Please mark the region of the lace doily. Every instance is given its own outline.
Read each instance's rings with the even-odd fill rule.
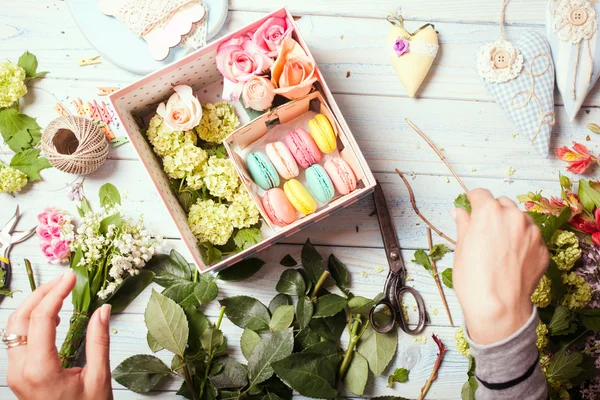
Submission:
[[[127,26],[137,37],[143,37],[153,29],[162,25],[169,21],[172,16],[178,9],[187,4],[196,1],[194,0],[129,0],[121,8],[116,16],[119,21]]]
[[[570,42],[575,44],[583,40],[590,40],[598,28],[597,13],[593,5],[587,0],[558,0],[553,11],[554,21],[553,28],[558,37],[561,41]],[[585,20],[584,22],[574,22],[572,17],[575,12],[583,13]],[[582,18],[580,13],[579,18]]]
[[[203,19],[193,24],[191,31],[188,34],[184,35],[180,43],[184,47],[187,49],[197,49],[204,46],[207,40],[207,28],[208,10],[207,6],[203,4],[205,11],[205,15]]]
[[[439,44],[434,44],[416,41],[410,41],[410,52],[415,53],[427,55],[435,58],[439,49]]]
[[[484,45],[480,48],[477,59],[477,69],[480,76],[487,81],[491,83],[500,83],[507,82],[517,77],[522,70],[524,61],[523,57],[516,47],[510,42],[504,39],[500,39],[495,42],[491,42]],[[509,58],[506,67],[498,68],[494,61],[494,56],[500,52],[504,52],[508,54]]]

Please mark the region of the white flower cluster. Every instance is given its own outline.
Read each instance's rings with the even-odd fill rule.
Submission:
[[[72,246],[73,251],[78,247],[82,249],[83,255],[77,266],[85,265],[90,271],[95,271],[99,268],[108,268],[108,277],[97,294],[99,298],[105,299],[121,284],[126,277],[136,275],[154,255],[159,252],[163,244],[163,239],[144,228],[142,220],[135,223],[120,216],[120,207],[105,207],[99,212],[89,212],[82,217],[80,226]],[[107,227],[101,226],[106,224],[107,218],[119,216],[119,221],[112,221]]]

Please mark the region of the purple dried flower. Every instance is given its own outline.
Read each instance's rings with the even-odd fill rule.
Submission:
[[[85,180],[85,178],[80,182],[71,184],[70,186],[70,190],[68,193],[68,199],[71,201],[81,201],[83,197],[83,184]]]
[[[397,38],[394,44],[394,50],[398,56],[401,56],[406,53],[410,51],[410,44],[408,40]]]
[[[582,258],[581,256],[582,266],[576,270],[576,273],[584,278],[591,287],[592,291],[592,298],[588,306],[591,308],[600,308],[600,247],[595,245],[586,244],[586,243],[580,240],[580,247],[582,250]]]
[[[584,400],[598,400],[598,393],[600,393],[600,375],[598,375],[591,380],[586,382],[580,386],[580,394]],[[587,354],[591,356],[596,358],[596,363],[595,361],[596,368],[600,370],[600,334],[596,333],[597,334],[589,336],[585,344],[584,349],[595,349]]]

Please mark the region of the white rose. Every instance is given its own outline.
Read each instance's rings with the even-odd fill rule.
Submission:
[[[272,82],[264,77],[260,76],[254,76],[245,83],[242,93],[242,99],[246,108],[250,108],[259,111],[264,111],[271,107],[275,95],[274,92],[274,86]]]
[[[166,106],[162,102],[158,107],[157,112],[163,119],[166,126],[174,131],[183,131],[190,130],[199,125],[202,115],[202,109],[200,103],[197,98],[193,95],[193,91],[191,87],[184,85],[180,85],[173,88],[175,92],[168,100]]]

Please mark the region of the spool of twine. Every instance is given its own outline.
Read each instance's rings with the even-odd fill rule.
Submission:
[[[109,145],[104,135],[91,119],[79,116],[64,116],[51,121],[42,135],[41,146],[43,152],[54,167],[66,173],[81,175],[90,174],[102,165],[107,158]]]

